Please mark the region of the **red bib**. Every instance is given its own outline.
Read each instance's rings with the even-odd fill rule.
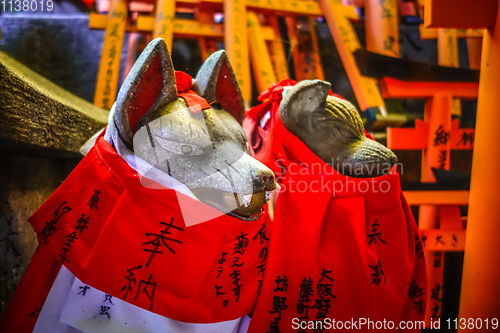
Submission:
[[[211,323],[236,319],[250,313],[254,307],[264,272],[271,227],[266,213],[256,222],[247,222],[225,215],[187,228],[179,207],[182,200],[183,213],[202,220],[213,208],[179,193],[156,184],[153,189],[142,186],[137,172],[128,165],[101,136],[93,148],[64,182],[29,220],[40,237],[40,247],[18,288],[12,302],[10,318],[2,317],[6,329],[25,325],[27,331],[34,326],[36,319],[34,313],[44,301],[61,263],[85,284],[147,310],[180,321],[192,323]],[[39,281],[36,289],[31,286],[34,281]]]
[[[270,135],[272,139],[266,164],[276,171],[282,186],[277,202],[266,273],[256,308],[253,314],[249,332],[316,332],[314,321],[323,321],[325,332],[334,325],[335,329],[378,329],[385,330],[377,322],[392,321],[397,329],[402,320],[423,320],[426,304],[427,279],[422,244],[414,219],[400,188],[398,173],[373,178],[361,179],[342,176],[318,157],[302,142],[286,129],[276,113]],[[366,318],[366,325],[360,327],[360,318]],[[369,320],[377,327],[369,326]]]

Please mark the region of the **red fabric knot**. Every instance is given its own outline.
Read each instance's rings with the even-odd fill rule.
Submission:
[[[210,106],[206,100],[202,97],[197,94],[191,89],[192,85],[192,77],[189,75],[181,71],[175,71],[176,84],[177,88],[178,95],[185,100],[188,107],[191,113],[195,114],[200,112],[203,110],[210,108]]]
[[[329,95],[330,96],[338,98],[345,100],[346,100],[345,98],[339,95],[334,93],[330,90]]]
[[[252,119],[256,119],[260,120],[269,110],[273,114],[277,110],[280,103],[282,99],[282,94],[284,87],[289,86],[293,86],[297,84],[297,82],[290,79],[286,79],[278,83],[274,83],[269,86],[268,90],[265,91],[258,96],[258,100],[263,103],[247,110],[247,116]]]
[[[269,97],[269,99],[273,101],[274,102],[281,102],[281,101],[283,97],[282,92],[283,94],[284,87],[280,86],[279,86],[274,89],[273,90]]]
[[[269,86],[268,90],[264,91],[260,96],[259,94],[258,100],[262,102],[263,101],[267,99],[270,99],[276,102],[280,102],[282,98],[282,92],[284,87],[287,86],[293,86],[297,84],[297,82],[293,80],[289,79],[285,79],[278,83],[274,83]]]
[[[273,117],[280,104],[283,97],[283,92],[285,87],[295,86],[297,83],[296,81],[289,79],[285,79],[278,83],[274,83],[269,86],[268,90],[265,91],[258,96],[258,100],[264,103],[255,107],[254,107],[247,110],[247,116],[250,118],[260,120],[269,110]],[[342,96],[335,94],[330,90],[328,95],[339,98],[346,100]],[[266,120],[266,125],[268,122]]]
[[[177,89],[178,93],[182,93],[187,91],[191,89],[192,85],[192,77],[186,73],[185,73],[181,71],[175,71],[175,76]]]

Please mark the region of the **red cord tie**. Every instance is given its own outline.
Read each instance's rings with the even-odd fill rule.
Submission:
[[[192,90],[192,77],[185,73],[181,71],[175,71],[176,84],[177,88],[178,96],[185,100],[191,113],[196,114],[203,110],[210,108],[210,106],[206,100],[202,97],[197,94]]]

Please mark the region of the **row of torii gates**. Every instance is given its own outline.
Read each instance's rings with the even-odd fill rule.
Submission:
[[[500,283],[496,282],[500,274],[500,252],[497,246],[497,239],[500,235],[500,198],[495,187],[500,185],[500,149],[493,139],[498,127],[496,116],[496,99],[500,94],[500,25],[495,24],[500,14],[498,0],[483,0],[479,2],[464,0],[427,0],[419,2],[419,10],[424,9],[425,27],[421,27],[421,38],[438,39],[438,59],[441,66],[458,67],[458,49],[457,38],[467,38],[470,68],[481,69],[480,82],[435,82],[405,81],[387,77],[379,81],[361,74],[354,53],[362,47],[350,21],[359,19],[354,6],[346,0],[291,1],[279,0],[157,0],[154,15],[137,15],[132,25],[129,16],[129,3],[125,0],[111,0],[107,15],[92,13],[90,17],[90,27],[106,30],[94,101],[97,106],[110,109],[117,92],[121,52],[125,31],[152,33],[152,38],[163,37],[171,50],[174,36],[199,39],[202,57],[206,59],[216,48],[213,40],[222,40],[248,106],[252,96],[251,87],[250,62],[259,92],[265,91],[269,85],[290,77],[277,19],[278,15],[286,17],[297,79],[324,79],[313,26],[313,18],[320,16],[325,18],[361,109],[372,113],[376,121],[384,122],[387,115],[383,98],[423,98],[427,99],[424,121],[417,120],[414,128],[387,128],[387,144],[390,149],[422,150],[422,182],[436,182],[432,168],[449,169],[450,149],[474,150],[470,191],[405,191],[409,204],[420,206],[419,225],[423,235],[429,278],[427,325],[441,314],[444,251],[465,251],[459,318],[500,318]],[[354,0],[354,4],[365,8],[366,44],[367,50],[391,57],[399,57],[398,9],[409,5],[405,2],[392,0]],[[452,115],[460,115],[460,99],[478,99],[476,130],[459,128],[458,120],[452,121]],[[299,20],[296,16],[306,16],[305,22],[309,24],[313,50],[299,49],[294,29]],[[179,19],[174,16],[179,8],[191,8],[195,15],[195,20]],[[463,226],[459,205],[468,205],[467,229]],[[224,12],[224,24],[214,24],[213,17],[216,12]]]

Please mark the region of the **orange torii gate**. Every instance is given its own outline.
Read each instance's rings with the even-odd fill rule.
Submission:
[[[383,116],[387,115],[385,107],[385,103],[378,89],[376,80],[370,77],[362,76],[356,62],[353,53],[361,47],[359,40],[351,24],[348,20],[342,13],[343,6],[340,0],[320,0],[320,4],[330,30],[347,74],[351,83],[361,109],[366,110],[370,108],[375,108],[379,109]]]
[[[248,62],[248,42],[252,43],[252,49],[256,44],[262,47],[263,43],[257,42],[257,38],[249,39],[246,33],[247,11],[255,11],[259,13],[267,13],[272,15],[295,16],[325,16],[336,45],[361,109],[375,108],[386,114],[385,105],[377,86],[376,80],[361,75],[352,53],[361,47],[348,17],[352,16],[353,7],[346,7],[340,1],[320,0],[319,2],[298,0],[294,1],[288,1],[280,0],[276,1],[262,0],[225,0],[224,5],[224,12],[227,28],[225,32],[225,43],[228,54],[243,92],[244,99],[249,102],[251,98],[250,73]],[[271,73],[272,63],[279,63],[279,61],[259,58],[259,62],[255,62],[256,66],[261,67],[267,73]],[[261,80],[256,77],[259,89],[262,90],[265,84],[258,81],[274,83],[276,79],[274,69],[268,79]],[[250,21],[253,22],[252,33],[258,32],[258,28],[254,29],[258,20],[250,14]],[[257,53],[264,54],[262,49]]]
[[[422,24],[420,27],[420,31],[421,39],[438,39],[438,64],[442,66],[455,67],[459,67],[458,44],[458,38],[467,38],[467,44],[469,63],[469,68],[474,69],[479,69],[481,53],[482,37],[482,30],[478,29],[463,29],[459,30],[455,29],[439,29],[427,28]],[[459,99],[454,99],[452,106],[452,115],[461,115],[461,103]]]
[[[261,20],[255,11],[250,10],[247,12],[248,28],[248,34],[250,50],[250,55],[254,77],[256,81],[257,88],[260,93],[268,89],[271,84],[290,77],[288,67],[282,40],[279,38],[280,34],[276,15],[269,14],[268,19],[270,26],[274,31],[275,35],[275,40],[265,44],[261,31],[263,27],[260,22]],[[319,56],[318,48],[314,31],[310,31],[311,43],[311,50],[299,49],[295,39],[294,27],[297,20],[295,17],[286,17],[291,43],[291,51],[293,55],[297,80],[312,79],[324,79],[323,73]],[[314,29],[311,18],[307,18],[311,29]],[[306,57],[310,57],[309,61],[305,61]]]
[[[500,163],[500,150],[494,139],[499,127],[496,121],[498,98],[500,94],[500,84],[499,80],[500,68],[500,4],[498,0],[486,0],[474,3],[465,0],[453,1],[446,0],[434,1],[426,0],[425,25],[435,28],[475,29],[484,29],[476,124],[475,148],[473,156],[469,211],[461,294],[459,318],[465,318],[466,326],[461,322],[453,323],[453,327],[459,330],[478,331],[491,331],[491,319],[500,317],[500,286],[498,282],[500,254],[498,250],[498,236],[500,232],[500,197],[497,190],[500,183],[500,174],[495,169]],[[453,5],[453,12],[446,10]],[[468,326],[471,318],[473,322],[472,327]]]
[[[128,5],[126,0],[111,0],[108,14],[102,54],[98,74],[94,98],[94,104],[99,107],[103,108],[110,109],[115,100],[117,92],[120,66],[120,58],[123,42],[128,11]]]
[[[120,67],[120,57],[123,44],[124,35],[127,27],[128,7],[128,2],[125,0],[111,0],[108,15],[104,17],[97,17],[95,14],[90,17],[89,22],[90,28],[95,28],[92,23],[96,20],[103,22],[106,30],[104,40],[103,50],[100,63],[94,98],[94,104],[100,107],[110,109],[115,100],[118,87],[118,79]],[[159,37],[164,38],[169,48],[172,46],[173,32],[170,28],[174,19],[175,13],[175,1],[165,0],[159,0],[156,5],[156,16],[153,25],[153,38]]]
[[[224,36],[224,25],[213,23],[213,17],[209,15],[216,11],[222,11],[223,0],[209,1],[181,1],[159,0],[156,4],[155,16],[139,15],[133,25],[128,17],[128,0],[111,0],[108,14],[90,13],[89,26],[94,29],[106,29],[103,50],[98,75],[94,99],[94,105],[110,109],[115,100],[119,82],[120,58],[125,31],[134,32],[152,33],[152,38],[160,37],[165,39],[171,49],[174,35],[178,37],[197,38],[200,42],[200,48],[202,52],[202,58],[206,59],[215,50],[212,44],[205,43],[208,40],[222,40]],[[176,5],[196,9],[201,9],[200,12],[196,12],[197,20],[175,18]],[[262,36],[265,41],[274,41],[274,35],[272,27],[263,27]]]
[[[125,20],[118,26],[112,21],[117,13],[122,17],[127,17],[126,0],[112,0],[110,11],[107,16],[92,13],[89,24],[93,28],[112,29],[105,37],[103,54],[96,87],[95,104],[108,109],[114,101],[118,85],[119,59],[116,51],[121,49],[124,31],[153,31],[153,37],[162,37],[167,39],[167,44],[171,45],[173,34],[185,36],[198,36],[203,59],[215,50],[213,40],[223,35],[226,49],[242,91],[244,98],[248,106],[251,99],[251,90],[248,42],[252,43],[252,49],[257,45],[266,45],[260,42],[256,42],[257,38],[266,40],[268,56],[256,66],[265,67],[264,71],[253,70],[260,91],[267,89],[268,84],[289,77],[283,47],[279,42],[279,31],[276,20],[276,15],[293,16],[307,16],[313,43],[312,60],[306,66],[300,63],[304,57],[293,49],[298,79],[324,79],[320,62],[311,18],[323,15],[324,9],[326,18],[359,103],[363,110],[371,108],[386,115],[384,102],[376,85],[376,80],[361,75],[352,55],[360,46],[349,19],[358,19],[354,7],[342,5],[339,0],[327,4],[311,1],[298,0],[294,1],[238,0],[182,0],[174,2],[166,0],[157,1],[155,17],[138,15],[135,26]],[[270,26],[248,27],[247,10],[268,14]],[[196,8],[196,21],[175,19],[175,5]],[[220,24],[213,24],[213,12],[224,11],[226,29]],[[247,31],[259,31],[263,34],[249,40]],[[395,18],[395,5],[386,16]],[[375,6],[375,1],[373,8],[387,12],[387,8]],[[293,26],[289,33],[293,44],[294,38]],[[271,60],[272,73],[269,69],[267,58]],[[261,77],[263,73],[271,73],[266,77]],[[120,10],[116,12],[117,5],[120,4]],[[249,22],[259,23],[257,19]]]
[[[387,98],[427,98],[424,121],[416,120],[414,128],[387,128],[387,145],[389,149],[423,150],[421,182],[434,182],[435,178],[431,168],[435,168],[448,170],[450,150],[468,150],[473,148],[474,142],[474,129],[460,129],[457,119],[452,121],[451,112],[453,98],[466,98],[473,99],[477,98],[478,88],[478,83],[436,82],[414,82],[402,81],[390,78],[384,78],[380,83],[383,96]],[[429,325],[431,318],[439,318],[441,311],[441,295],[444,257],[442,251],[463,251],[465,242],[465,232],[462,225],[458,204],[440,204],[440,196],[445,195],[439,193],[421,203],[419,217],[419,228],[422,232],[429,280],[428,299],[428,306],[426,314],[426,324]]]
[[[467,38],[467,45],[469,61],[469,67],[472,69],[479,69],[481,55],[482,35],[482,30],[478,29],[463,29],[459,30],[455,29],[439,29],[427,28],[422,24],[420,27],[421,39],[438,39],[438,61],[439,65],[453,67],[459,67],[458,46],[458,38]],[[452,115],[461,115],[461,102],[458,98],[454,98],[452,105]]]
[[[176,1],[162,0],[157,2],[155,16],[138,15],[135,25],[127,20],[128,8],[126,0],[111,0],[109,14],[105,15],[94,13],[90,14],[89,27],[96,29],[111,29],[105,36],[103,53],[97,83],[94,104],[107,108],[111,108],[117,92],[120,63],[119,54],[123,44],[124,31],[137,32],[153,32],[153,38],[160,37],[166,39],[167,45],[171,48],[173,35],[184,37],[198,38],[203,59],[207,58],[216,49],[213,40],[224,39],[226,48],[245,99],[248,103],[251,99],[251,86],[249,69],[247,29],[247,21],[246,17],[247,3],[242,0],[227,1],[219,0],[184,0]],[[278,10],[268,2],[256,0],[248,0],[248,7],[259,12],[285,14],[319,16],[321,12],[317,3],[306,1],[279,1]],[[271,26],[261,26],[259,37],[267,43],[274,63],[282,65],[275,67],[279,78],[289,78],[283,49],[280,53],[279,45],[275,40],[275,36],[279,36],[279,29],[270,16]],[[184,6],[195,9],[196,20],[182,19],[175,18],[175,6]],[[225,12],[225,25],[229,29],[224,29],[224,25],[213,23],[213,12]],[[345,8],[346,15],[355,16],[354,8]],[[123,19],[117,27],[117,16]]]
[[[243,2],[239,0],[226,0],[225,5],[225,20],[228,27],[225,42],[226,50],[234,68],[242,68],[243,79],[235,72],[242,89],[243,95],[248,105],[251,99],[251,84],[245,84],[250,77],[248,58],[248,53],[252,62],[252,68],[257,87],[260,92],[266,91],[270,84],[289,78],[287,62],[278,26],[277,15],[290,16],[300,15],[319,16],[321,12],[317,3],[310,1],[278,1],[274,3],[269,1],[251,0]],[[263,39],[262,32],[263,26],[258,14],[267,14],[269,26],[274,32],[275,40],[266,44]],[[239,42],[244,39],[248,41],[244,46]],[[230,44],[235,41],[235,45]]]
[[[314,27],[314,18],[322,14],[318,3],[309,1],[278,2],[280,8],[266,7],[262,1],[252,0],[247,3],[248,43],[254,78],[259,92],[266,91],[270,84],[290,77],[282,41],[279,37],[280,33],[278,26],[278,16],[285,16],[297,80],[314,79],[324,79]],[[261,31],[265,27],[264,22],[274,31],[275,40],[264,44]],[[354,6],[342,7],[345,16],[351,19],[358,19]],[[300,21],[300,28],[308,28],[298,32],[304,37],[299,42],[297,36],[297,26]],[[298,16],[305,16],[299,20]]]
[[[399,57],[399,19],[398,6],[399,4],[397,0],[353,0],[353,3],[358,7],[364,7],[365,11],[366,50],[393,57]]]
[[[468,51],[469,65],[470,69],[479,69],[480,65],[481,45],[482,45],[483,29],[446,29],[447,30],[453,30],[453,34],[452,38],[455,39],[466,38]],[[440,31],[445,29],[438,29],[425,27],[423,24],[420,27],[420,36],[422,40],[427,40],[438,39]],[[442,44],[446,44],[446,42]]]
[[[88,23],[92,29],[97,27],[93,24],[97,20],[100,24],[104,23],[104,27],[100,27],[106,29],[103,48],[94,97],[94,104],[97,106],[110,109],[116,97],[118,86],[118,79],[120,67],[120,58],[125,31],[135,29],[127,29],[128,3],[126,0],[111,0],[108,15],[99,17],[92,13]],[[171,48],[173,39],[173,29],[171,29],[175,15],[175,1],[167,0],[159,0],[156,4],[156,11],[152,29],[154,39],[160,37],[165,40],[169,48]]]
[[[282,80],[290,78],[287,61],[283,44],[278,24],[277,16],[273,15],[269,15],[268,18],[269,23],[274,32],[275,37],[274,41],[268,42],[267,44],[272,65],[277,82],[281,82]]]
[[[286,20],[291,51],[293,58],[297,81],[316,79],[324,80],[324,76],[319,55],[316,33],[314,27],[314,18],[308,17],[304,20],[300,19],[297,17],[287,17]],[[310,46],[309,50],[304,49],[305,46]]]

